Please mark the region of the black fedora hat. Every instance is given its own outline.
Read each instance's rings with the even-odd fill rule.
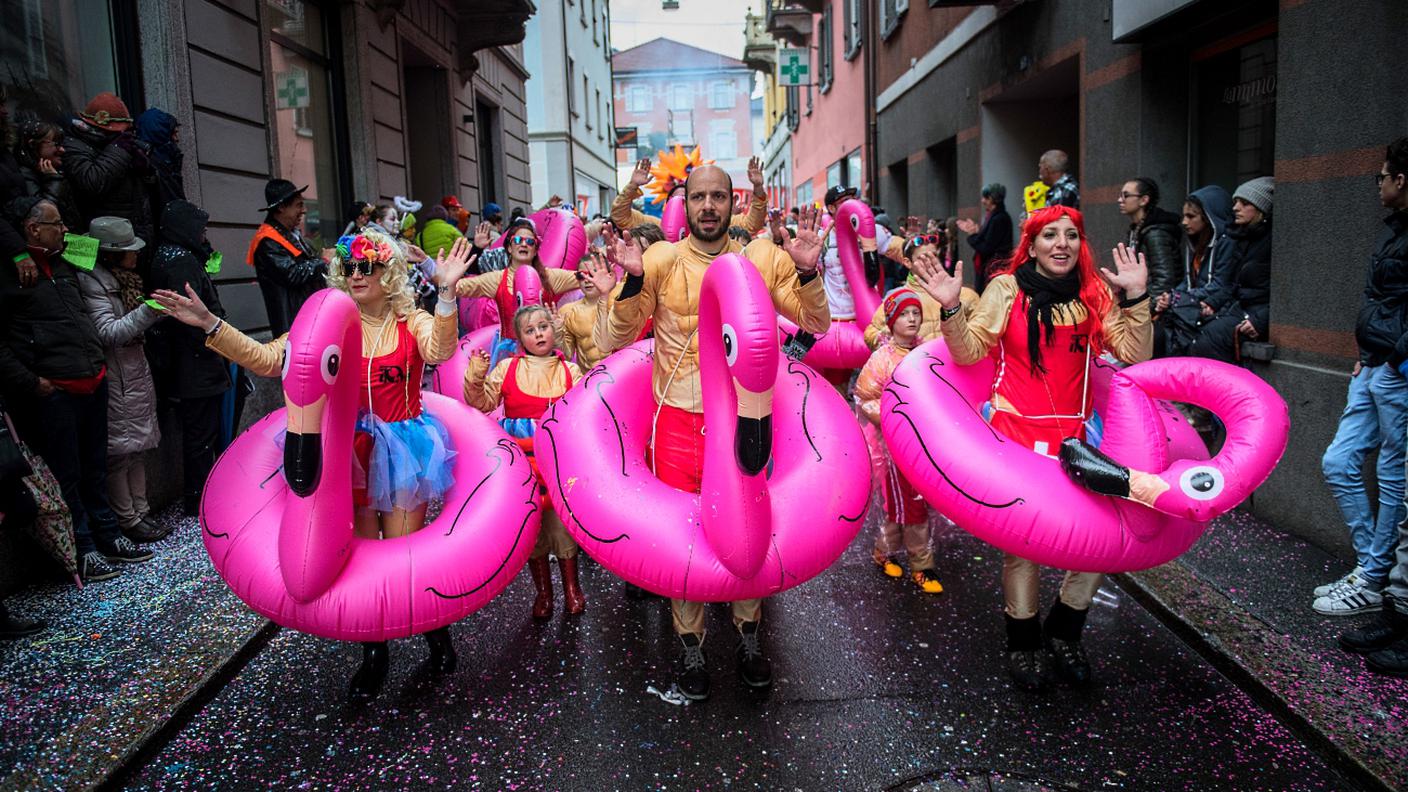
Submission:
[[[308,185],[298,188],[290,181],[280,178],[269,180],[264,189],[266,206],[259,210],[263,212],[271,211],[287,202],[294,197],[301,194],[308,189]]]

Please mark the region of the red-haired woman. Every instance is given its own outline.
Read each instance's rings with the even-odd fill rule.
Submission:
[[[1122,245],[1114,251],[1115,272],[1097,268],[1086,239],[1080,211],[1058,205],[1034,212],[1025,222],[1012,259],[989,284],[972,310],[961,311],[962,264],[950,275],[933,254],[916,256],[912,266],[919,284],[941,304],[941,332],[956,363],[969,365],[995,353],[998,365],[992,393],[991,426],[1005,436],[1044,455],[1056,456],[1064,438],[1084,439],[1085,421],[1091,415],[1092,395],[1088,385],[1091,359],[1107,351],[1123,362],[1135,363],[1152,357],[1153,338],[1145,262]],[[1043,626],[1038,620],[1038,565],[1008,553],[1004,560],[1003,580],[1009,673],[1020,687],[1034,691],[1046,686],[1043,645],[1050,651],[1058,675],[1074,685],[1088,682],[1091,670],[1080,641],[1087,611],[1104,577],[1095,573],[1066,572],[1060,593]]]

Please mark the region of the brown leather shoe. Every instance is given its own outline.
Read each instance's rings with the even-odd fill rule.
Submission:
[[[558,562],[561,570],[563,582],[564,602],[566,610],[569,615],[579,615],[584,612],[586,604],[585,597],[580,587],[578,575],[578,560],[575,556],[571,558],[560,558]]]
[[[553,608],[550,566],[548,558],[545,556],[538,559],[530,559],[528,565],[537,593],[531,612],[532,618],[536,620],[545,620],[551,616]]]

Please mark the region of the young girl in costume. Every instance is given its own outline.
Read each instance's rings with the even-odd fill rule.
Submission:
[[[566,269],[546,268],[538,256],[539,244],[536,227],[530,218],[524,217],[511,222],[503,247],[508,253],[508,266],[501,270],[484,273],[459,280],[455,287],[457,297],[485,297],[493,299],[498,309],[500,320],[500,327],[489,354],[491,365],[496,365],[506,356],[517,352],[517,341],[512,319],[519,306],[513,287],[514,274],[520,266],[532,266],[537,270],[544,292],[544,305],[556,306],[558,296],[578,288],[575,272]]]
[[[422,409],[421,384],[425,363],[442,363],[454,352],[457,340],[456,309],[452,289],[470,263],[470,244],[462,239],[437,265],[439,298],[434,315],[415,307],[408,285],[406,260],[393,239],[378,230],[368,230],[339,239],[329,267],[327,284],[352,296],[361,315],[363,369],[360,373],[362,401],[354,442],[353,472],[356,535],[367,539],[403,537],[423,527],[428,501],[441,496],[452,484],[450,461],[455,453],[444,426]],[[261,344],[212,314],[188,285],[185,295],[159,289],[154,296],[176,320],[206,330],[206,346],[262,377],[280,376],[288,335]],[[386,642],[363,643],[364,658],[350,685],[353,696],[374,696],[384,679],[389,661]],[[447,673],[455,669],[456,659],[447,626],[426,633],[433,669]]]
[[[1115,271],[1097,269],[1085,234],[1080,211],[1055,205],[1035,211],[1025,222],[1012,259],[989,284],[974,308],[961,309],[962,264],[949,275],[936,255],[918,254],[913,263],[918,283],[941,304],[941,332],[956,363],[972,364],[995,351],[998,364],[992,395],[991,425],[997,432],[1038,453],[1055,456],[1065,438],[1083,439],[1093,400],[1089,379],[1091,358],[1107,351],[1126,364],[1151,358],[1153,338],[1145,262],[1122,245],[1114,251]],[[1043,624],[1038,622],[1038,565],[1012,554],[1005,555],[1003,579],[1009,672],[1019,686],[1033,691],[1046,685],[1043,643],[1051,655],[1058,676],[1079,685],[1090,679],[1090,666],[1080,640],[1090,604],[1104,577],[1097,573],[1066,572],[1058,597]]]
[[[904,572],[894,559],[902,547],[907,552],[911,579],[924,593],[939,594],[944,590],[935,570],[926,502],[885,453],[884,475],[881,482],[884,499],[886,519],[873,549],[873,558],[887,576],[898,579]],[[889,340],[876,349],[860,372],[855,387],[855,395],[860,412],[875,426],[879,426],[881,397],[898,365],[920,340],[920,327],[925,319],[920,298],[912,289],[902,287],[890,291],[883,300],[882,306],[889,331]]]
[[[565,608],[571,616],[584,612],[586,601],[579,584],[577,566],[578,546],[568,534],[547,498],[533,454],[533,442],[541,416],[583,376],[583,370],[556,350],[555,315],[542,305],[525,305],[511,315],[511,323],[524,351],[501,360],[491,368],[490,354],[478,349],[471,358],[464,382],[464,398],[469,405],[488,414],[502,404],[504,409],[503,427],[527,453],[539,478],[543,514],[539,536],[528,564],[537,593],[531,612],[532,618],[540,620],[550,617],[553,609],[549,552],[557,557],[562,577]]]

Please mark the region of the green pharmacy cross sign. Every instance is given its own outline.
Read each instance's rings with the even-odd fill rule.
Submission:
[[[779,74],[779,84],[787,86],[801,86],[809,83],[810,65],[809,67],[810,54],[807,49],[793,49],[783,48],[779,54],[778,66]]]
[[[305,108],[309,106],[309,87],[308,74],[305,70],[296,68],[277,75],[275,79],[276,109],[290,109]]]

